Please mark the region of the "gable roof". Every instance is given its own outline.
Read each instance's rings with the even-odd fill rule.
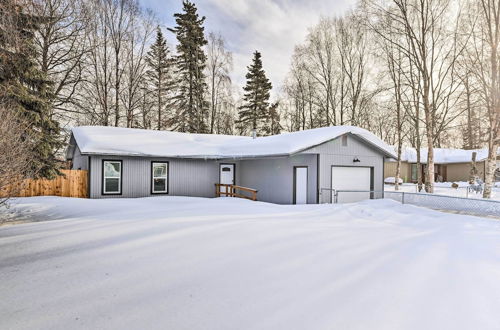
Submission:
[[[477,152],[476,161],[482,161],[488,158],[488,149],[476,149],[472,150],[456,149],[438,148],[434,148],[434,162],[437,164],[464,163],[470,163],[472,159],[473,152]],[[402,161],[405,161],[411,163],[417,163],[417,154],[415,148],[403,148],[401,157]],[[421,163],[427,163],[427,148],[421,148]],[[500,148],[498,153],[500,156]]]
[[[364,129],[352,126],[341,126],[327,127],[282,134],[254,139],[250,137],[208,134],[197,134],[139,129],[96,126],[84,126],[72,128],[72,135],[82,154],[92,154],[186,158],[220,159],[227,158],[250,158],[272,156],[281,156],[294,154],[334,139],[345,134],[352,134],[362,140],[388,157],[395,157],[392,148],[373,134]]]

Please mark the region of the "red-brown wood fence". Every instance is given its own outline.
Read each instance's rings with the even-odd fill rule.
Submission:
[[[62,175],[51,180],[45,179],[26,179],[18,183],[12,187],[13,197],[51,196],[88,198],[87,183],[87,176],[88,174],[86,170],[61,170]],[[0,196],[6,196],[7,191],[12,188],[8,187],[0,190]]]

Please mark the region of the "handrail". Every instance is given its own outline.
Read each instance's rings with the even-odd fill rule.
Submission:
[[[257,194],[258,190],[246,187],[230,184],[225,184],[217,183],[215,184],[216,188],[216,196],[219,197],[223,196],[230,197],[234,197],[247,199],[255,201],[257,200]],[[245,192],[249,192],[252,196],[248,196],[241,193],[236,192],[236,190],[239,190]],[[225,187],[225,191],[221,190],[221,187]]]

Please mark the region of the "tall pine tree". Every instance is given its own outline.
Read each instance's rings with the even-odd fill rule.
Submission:
[[[189,132],[204,133],[208,131],[208,126],[207,124],[209,115],[208,106],[204,96],[207,87],[204,72],[207,58],[202,47],[207,44],[204,34],[204,29],[203,24],[206,17],[199,17],[196,6],[189,1],[185,0],[183,3],[183,13],[177,13],[174,15],[177,26],[168,30],[176,34],[178,42],[175,60],[178,76],[177,86],[178,92],[174,99],[178,114],[177,117],[177,125],[176,129],[183,132]]]
[[[27,132],[26,136],[35,139],[34,158],[31,163],[32,171],[37,177],[51,178],[59,174],[59,166],[55,154],[62,145],[60,138],[60,131],[58,123],[52,119],[51,111],[52,85],[37,65],[36,60],[37,53],[34,44],[34,33],[44,18],[25,13],[21,3],[16,0],[3,0],[0,5],[0,16],[2,21],[0,25],[0,100],[31,124],[31,132]]]
[[[160,27],[158,27],[155,42],[151,47],[147,54],[146,61],[149,68],[146,74],[151,85],[151,93],[154,100],[154,107],[156,110],[156,115],[157,123],[156,128],[159,130],[163,129],[167,127],[169,118],[168,114],[169,102],[169,92],[173,88],[172,73],[172,60],[169,54],[169,50],[167,44]]]
[[[249,129],[254,130],[257,135],[269,135],[269,130],[264,128],[269,127],[269,123],[271,119],[269,109],[269,104],[270,92],[272,88],[272,84],[266,76],[262,66],[261,54],[257,51],[255,51],[252,63],[248,68],[248,72],[246,75],[247,82],[244,88],[244,104],[239,109],[239,118],[237,122],[238,127],[241,133],[247,132]]]
[[[273,135],[280,134],[283,128],[280,123],[280,115],[278,110],[279,106],[279,102],[277,102],[270,105],[266,119],[268,119],[264,122],[262,130],[264,135]]]

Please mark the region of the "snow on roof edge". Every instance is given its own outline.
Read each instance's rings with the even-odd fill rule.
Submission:
[[[477,157],[476,161],[479,162],[485,161],[488,157],[488,148],[467,150],[463,149],[443,148],[434,148],[434,163],[439,164],[449,164],[470,163],[472,160],[472,153],[475,152],[477,153]],[[401,161],[409,163],[416,163],[416,149],[411,147],[405,147],[402,151],[401,157]],[[426,165],[427,161],[427,148],[421,148],[421,163]],[[499,147],[497,155],[500,156],[500,149]],[[395,147],[392,148],[396,149]]]
[[[391,148],[379,138],[367,130],[353,126],[334,126],[287,133],[254,139],[249,137],[209,134],[198,134],[113,127],[93,126],[81,126],[72,129],[72,135],[82,154],[90,154],[144,157],[163,157],[197,159],[237,159],[267,157],[277,157],[293,155],[335,139],[344,134],[351,134],[360,139],[387,157],[396,157]]]

